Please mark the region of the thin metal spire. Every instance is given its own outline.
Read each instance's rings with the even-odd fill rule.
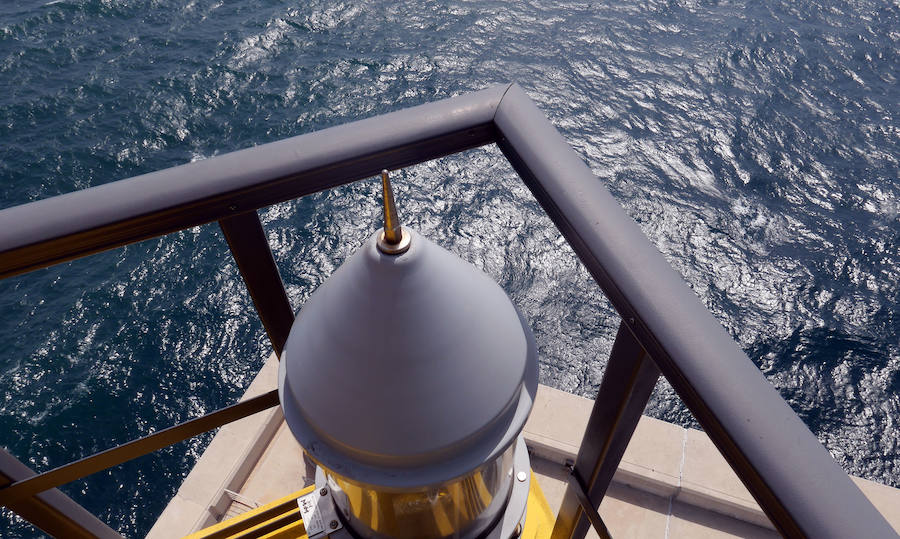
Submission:
[[[384,228],[378,239],[377,244],[379,250],[383,253],[391,255],[396,255],[404,253],[409,249],[410,243],[410,236],[408,232],[401,227],[396,207],[388,170],[382,170],[381,174],[382,184],[382,194],[384,210]]]
[[[402,231],[397,212],[392,188],[389,177],[389,172],[382,169],[381,173],[384,209],[384,242],[395,245],[400,243],[402,236]]]

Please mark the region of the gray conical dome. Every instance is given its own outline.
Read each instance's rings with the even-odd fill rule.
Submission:
[[[296,438],[318,462],[337,473],[367,483],[401,488],[444,481],[464,475],[499,455],[514,442],[530,412],[537,386],[537,358],[532,334],[502,289],[486,275],[411,230],[411,247],[402,255],[388,255],[377,250],[375,234],[310,297],[294,323],[281,358],[279,391],[286,420]]]

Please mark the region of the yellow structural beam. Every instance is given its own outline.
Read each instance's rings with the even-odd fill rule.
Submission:
[[[299,513],[299,509],[296,500],[300,497],[314,491],[314,484],[262,506],[246,512],[189,535],[184,539],[214,539],[241,538],[291,539],[308,538]]]
[[[555,522],[555,517],[538,483],[536,476],[532,471],[529,491],[527,501],[527,509],[525,525],[521,537],[524,539],[546,539],[550,538]]]
[[[296,499],[313,491],[315,487],[311,485],[299,491],[189,535],[184,539],[247,539],[251,538],[266,539],[304,539],[308,538],[300,516]],[[548,539],[551,534],[555,518],[537,481],[536,476],[532,473],[527,502],[527,515],[525,525],[520,538],[525,539]]]

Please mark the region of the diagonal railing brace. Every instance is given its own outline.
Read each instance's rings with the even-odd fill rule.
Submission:
[[[220,426],[270,408],[279,404],[277,390],[273,390],[257,396],[197,418],[67,464],[46,472],[18,481],[0,490],[0,506],[8,506],[22,499],[131,460],[205,432]]]

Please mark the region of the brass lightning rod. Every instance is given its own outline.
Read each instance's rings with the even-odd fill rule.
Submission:
[[[398,255],[407,251],[410,246],[410,236],[408,232],[401,227],[396,207],[392,188],[387,170],[382,170],[381,174],[382,184],[382,194],[384,210],[384,227],[382,232],[379,236],[377,244],[379,250],[383,253],[391,255]]]

